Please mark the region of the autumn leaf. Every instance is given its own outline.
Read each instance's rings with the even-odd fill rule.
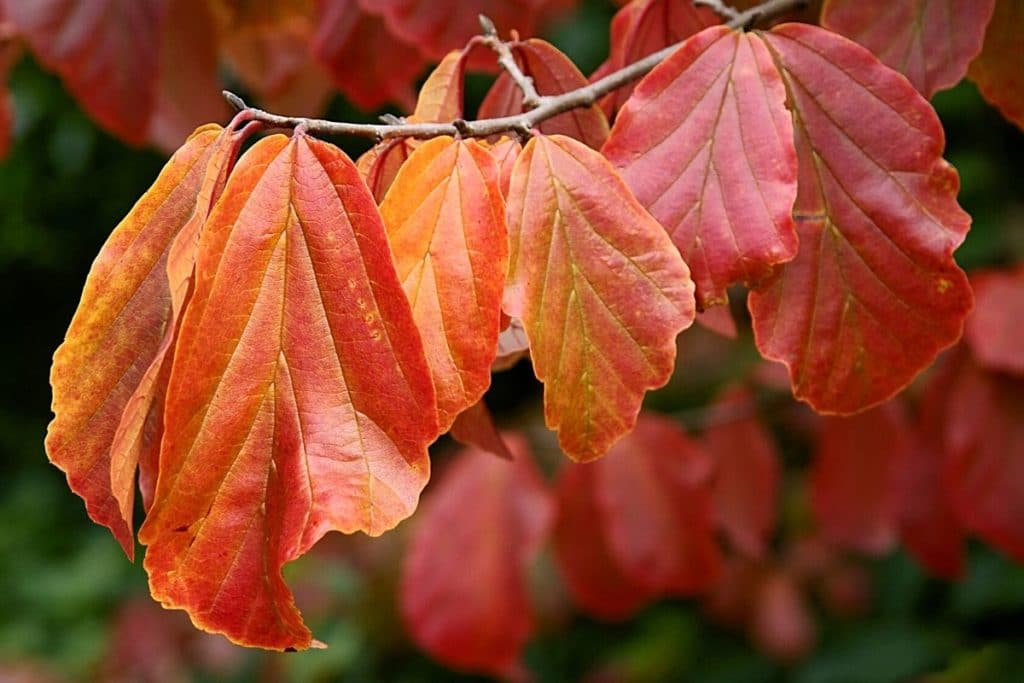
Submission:
[[[591,78],[595,81],[602,76],[622,68],[666,47],[678,43],[708,27],[720,23],[720,19],[711,8],[697,6],[694,2],[679,2],[675,0],[639,0],[624,5],[613,18],[610,27],[609,58]],[[609,116],[613,116],[632,95],[635,84],[628,84],[603,98],[602,107]]]
[[[969,63],[981,50],[987,26],[997,0],[912,0],[901,2],[891,2],[887,0],[827,0],[822,8],[821,23],[823,27],[849,37],[872,52],[885,64],[907,76],[916,89],[929,99],[935,92],[955,86],[966,74]]]
[[[797,165],[791,121],[785,107],[785,88],[765,44],[758,35],[714,26],[691,38],[642,80],[619,114],[604,152],[640,201],[667,230],[689,266],[696,285],[698,305],[702,310],[727,301],[727,288],[738,281],[755,286],[771,274],[775,266],[793,258],[797,250],[797,237],[791,212],[796,195]]]
[[[46,448],[50,461],[66,473],[70,488],[84,499],[90,518],[111,530],[130,558],[135,554],[131,524],[134,466],[131,456],[116,448],[116,455],[124,459],[120,493],[125,499],[120,507],[111,485],[113,446],[125,410],[139,391],[148,394],[155,377],[147,377],[149,368],[160,353],[168,325],[172,323],[172,291],[167,272],[168,254],[177,235],[193,221],[201,221],[209,207],[199,207],[211,160],[226,153],[226,146],[239,142],[215,125],[200,128],[165,166],[159,177],[107,239],[90,272],[80,302],[61,346],[55,352],[51,375],[54,418],[47,431]],[[138,407],[144,421],[148,405]]]
[[[721,556],[714,537],[710,488],[713,463],[699,444],[687,437],[679,425],[669,418],[643,413],[637,423],[636,430],[615,445],[606,458],[594,463],[596,495],[611,552],[618,564],[631,579],[661,594],[688,595],[699,593],[713,585],[721,573]]]
[[[1024,52],[1020,48],[1020,31],[1024,21],[1024,0],[996,0],[995,10],[986,32],[982,53],[969,65],[968,76],[975,82],[984,98],[999,110],[1007,120],[1024,129]]]
[[[602,461],[597,463],[565,466],[559,474],[556,491],[558,513],[554,531],[554,550],[560,572],[573,601],[587,613],[603,620],[616,621],[629,618],[656,595],[657,590],[632,579],[618,564],[609,543],[606,519],[596,494],[595,478]]]
[[[73,0],[32,0],[6,3],[7,13],[42,64],[60,75],[66,87],[87,112],[104,128],[133,144],[141,144],[146,140],[150,118],[156,102],[161,20],[161,0],[96,0],[84,3]]]
[[[521,650],[536,628],[527,587],[527,569],[549,533],[555,512],[551,494],[540,477],[523,436],[506,432],[504,436],[515,457],[511,462],[471,447],[461,451],[426,498],[415,527],[403,567],[399,596],[402,617],[415,642],[437,659],[454,668],[504,675],[516,666]]]
[[[460,413],[455,419],[450,430],[450,435],[461,444],[474,447],[480,450],[491,453],[501,458],[512,459],[512,453],[496,427],[493,417],[485,402],[481,400]]]
[[[745,416],[742,411],[749,409],[754,399],[749,391],[736,388],[726,391],[715,403],[715,410],[729,415],[738,414],[738,419],[713,423],[705,432],[701,441],[714,462],[714,478],[712,488],[715,521],[728,537],[733,548],[751,558],[758,559],[764,556],[773,532],[777,515],[778,496],[781,477],[779,455],[772,437],[761,424],[754,411]]]
[[[314,644],[280,572],[285,563],[305,553],[327,530],[381,534],[411,514],[430,473],[426,447],[437,435],[433,389],[418,333],[396,275],[377,207],[350,160],[338,148],[298,133],[290,140],[278,134],[259,141],[239,162],[201,237],[194,292],[181,325],[167,395],[164,438],[155,498],[139,538],[148,548],[145,561],[152,595],[167,607],[185,609],[199,628],[224,634],[235,643],[274,649],[302,649]]]
[[[1021,342],[1020,321],[1024,320],[1024,268],[1020,266],[1010,272],[990,271],[973,274],[971,280],[976,300],[976,309],[966,323],[964,338],[977,362],[987,369],[1024,376],[1024,346]]]
[[[527,335],[536,376],[545,384],[544,397],[546,425],[559,431],[559,442],[567,455],[578,462],[596,459],[633,428],[645,390],[666,384],[675,363],[675,337],[694,320],[693,286],[687,268],[661,226],[643,209],[606,159],[583,144],[563,136],[534,136],[516,161],[508,199],[511,258],[504,310],[522,321]]]
[[[852,42],[810,25],[786,24],[763,35],[782,71],[795,124],[800,176],[795,212],[801,246],[796,259],[782,266],[774,278],[748,298],[757,345],[764,357],[787,364],[795,395],[820,412],[848,414],[876,405],[902,389],[943,349],[957,340],[973,300],[966,278],[951,256],[966,234],[970,219],[957,204],[958,174],[941,157],[944,140],[940,122],[928,103],[904,79]]]
[[[369,110],[377,108],[391,101],[407,106],[413,99],[412,84],[427,63],[414,41],[399,40],[388,28],[381,18],[364,10],[356,0],[317,0],[316,30],[310,48],[313,55],[329,72],[336,86],[359,108]]]
[[[824,536],[837,546],[869,554],[882,554],[892,547],[897,538],[900,513],[899,486],[901,471],[915,446],[910,425],[901,405],[891,402],[859,415],[844,418],[832,417],[824,419],[810,474],[810,496],[816,519]]]
[[[521,321],[511,318],[508,325],[499,335],[495,360],[492,366],[492,372],[507,370],[529,355],[529,343]]]
[[[414,112],[407,118],[411,122],[447,122],[463,117],[464,81],[468,50],[453,50],[446,55],[429,75],[420,90]]]
[[[491,146],[491,152],[499,166],[500,172],[500,183],[502,195],[507,198],[511,182],[512,169],[514,168],[515,162],[522,150],[522,145],[515,139],[507,136],[501,138]]]
[[[400,280],[411,304],[414,318],[422,336],[435,388],[440,431],[447,431],[458,414],[478,401],[489,386],[499,332],[501,303],[508,263],[508,234],[496,163],[487,149],[474,141],[437,137],[417,148],[403,165],[380,207]]]
[[[531,78],[538,93],[542,96],[559,95],[587,85],[587,80],[571,60],[551,44],[539,39],[532,39],[511,44],[510,48],[524,75]],[[593,105],[559,114],[540,123],[537,129],[548,135],[564,135],[580,141],[595,149],[599,149],[608,137],[608,122],[600,108]],[[478,115],[482,119],[517,115],[523,112],[522,91],[504,71],[497,79],[481,104]]]

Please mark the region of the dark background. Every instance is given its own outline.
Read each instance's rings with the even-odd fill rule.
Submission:
[[[163,612],[148,599],[142,567],[128,563],[107,531],[89,523],[81,501],[68,490],[60,472],[47,463],[42,443],[49,415],[48,365],[74,310],[90,263],[108,234],[155,177],[165,158],[152,151],[131,149],[97,129],[50,75],[26,57],[14,71],[11,83],[17,114],[16,142],[9,157],[0,163],[0,356],[5,360],[0,389],[0,681],[17,670],[29,680],[88,680],[452,680],[452,676],[410,646],[394,613],[392,590],[399,534],[374,546],[357,539],[331,539],[320,552],[288,569],[299,586],[299,603],[329,650],[289,655],[262,654],[234,648],[217,637],[195,635],[181,614]],[[690,602],[662,602],[624,625],[604,625],[570,614],[548,614],[526,656],[526,664],[543,681],[578,680],[589,673],[593,680],[792,681],[815,683],[902,681],[937,672],[939,681],[1024,681],[1024,571],[981,546],[972,547],[968,578],[952,585],[928,579],[902,551],[866,564],[873,579],[870,604],[865,615],[845,621],[823,617],[817,650],[799,665],[781,666],[755,653],[744,637],[713,627]],[[934,100],[949,137],[947,157],[961,172],[961,202],[974,218],[974,226],[957,259],[968,269],[1024,261],[1024,135],[985,104],[968,82]],[[588,72],[605,56],[611,7],[605,2],[588,2],[567,25],[555,28],[550,37]],[[722,365],[680,388],[678,382],[653,400],[658,409],[686,409],[699,404],[724,379],[741,373],[754,356],[747,334],[721,354]],[[497,379],[492,403],[506,422],[535,411],[539,391],[526,363]],[[332,118],[369,119],[339,100],[332,105]],[[472,79],[469,99],[478,101],[488,79]],[[363,142],[339,141],[353,155],[363,150]],[[803,456],[795,445],[786,462],[800,463]],[[149,661],[151,672],[132,663],[139,658]]]

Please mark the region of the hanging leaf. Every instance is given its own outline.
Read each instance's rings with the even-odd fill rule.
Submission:
[[[827,0],[822,8],[821,26],[849,37],[872,52],[885,64],[907,76],[915,88],[929,99],[935,92],[953,87],[966,75],[968,65],[981,50],[987,24],[991,18],[996,0],[911,0],[900,2],[884,0]]]
[[[674,367],[676,335],[694,321],[693,285],[686,266],[661,226],[641,207],[613,168],[599,153],[570,138],[539,136],[532,138],[515,163],[508,201],[511,259],[504,306],[507,314],[522,321],[529,341],[536,376],[545,384],[545,416],[548,427],[558,430],[561,447],[575,461],[597,459],[634,426],[645,390],[666,384]]]
[[[482,399],[459,414],[454,421],[450,430],[451,436],[458,442],[509,460],[513,458],[511,451],[496,427],[493,417],[485,402]]]
[[[352,162],[337,148],[298,133],[290,140],[278,134],[261,140],[241,159],[202,234],[194,292],[181,326],[167,396],[164,438],[155,498],[139,538],[148,548],[145,560],[152,595],[168,607],[185,609],[198,627],[223,634],[236,643],[275,649],[302,649],[315,644],[281,575],[282,565],[306,552],[327,530],[381,534],[411,514],[430,471],[426,447],[437,435],[433,392],[421,342],[393,266],[382,221]]]
[[[33,0],[6,2],[7,13],[42,64],[60,75],[66,87],[87,112],[104,128],[130,143],[138,145],[145,141],[156,101],[161,17],[161,0],[94,0],[87,2],[72,0]]]
[[[411,303],[414,319],[422,335],[435,388],[440,430],[446,432],[459,413],[478,402],[489,386],[499,332],[501,303],[508,263],[508,235],[498,177],[498,168],[488,150],[475,141],[440,137],[429,140],[416,149],[402,167],[381,206],[398,276]]]
[[[787,24],[764,35],[784,75],[795,124],[800,170],[799,190],[795,210],[801,247],[795,260],[782,267],[764,289],[749,294],[756,343],[763,356],[787,364],[795,395],[820,412],[848,414],[876,405],[895,394],[959,336],[972,302],[968,281],[951,256],[969,229],[969,216],[957,205],[958,176],[942,158],[943,132],[934,111],[909,83],[852,42],[810,25]]]
[[[710,488],[713,463],[697,443],[689,439],[678,425],[669,418],[643,413],[637,423],[636,430],[615,445],[606,457],[594,465],[596,494],[611,551],[618,564],[633,581],[662,594],[691,595],[712,587],[721,573],[721,556],[714,537]]]
[[[617,621],[629,618],[654,597],[657,591],[631,579],[618,564],[611,548],[606,530],[608,523],[596,495],[595,477],[602,463],[563,466],[556,487],[558,515],[554,531],[554,550],[560,572],[573,601],[590,615],[609,621]]]
[[[147,381],[147,371],[157,356],[172,316],[172,293],[166,270],[169,250],[174,239],[195,216],[210,162],[231,138],[217,125],[199,129],[171,159],[155,182],[111,234],[90,270],[80,302],[61,346],[55,352],[50,378],[53,389],[52,409],[55,415],[47,431],[46,450],[50,460],[66,474],[70,488],[84,499],[90,518],[111,530],[130,558],[135,554],[129,502],[123,514],[111,487],[112,443],[132,395]]]
[[[797,161],[783,83],[763,40],[755,34],[738,32],[724,27],[712,27],[696,35],[645,77],[622,109],[603,152],[618,169],[638,199],[667,230],[689,266],[696,285],[698,305],[702,310],[727,301],[727,288],[738,281],[755,286],[771,274],[776,265],[794,258],[798,244],[791,210],[796,197]]]
[[[987,369],[1020,375],[1024,375],[1024,346],[1021,342],[1020,321],[1024,320],[1024,267],[1018,267],[1014,270],[1005,272],[991,271],[973,274],[971,281],[976,300],[976,309],[966,323],[964,337],[978,363]]]
[[[356,0],[317,0],[316,30],[309,48],[312,54],[329,72],[336,86],[359,108],[369,110],[377,108],[391,101],[408,106],[413,100],[412,84],[427,63],[416,46],[418,41],[400,41],[390,32],[382,19],[362,9]]]
[[[708,27],[720,23],[720,18],[709,7],[698,7],[694,2],[679,2],[675,0],[639,0],[624,5],[613,18],[610,28],[609,59],[590,80],[596,80],[602,76],[622,68],[666,47],[678,43]],[[629,84],[603,98],[602,107],[609,117],[613,116],[631,96],[635,85]]]
[[[994,12],[986,32],[982,52],[970,65],[968,75],[977,85],[984,98],[999,110],[1007,120],[1024,129],[1024,52],[1020,48],[1020,38],[1021,28],[1024,24],[1024,0],[996,0]]]
[[[402,616],[415,642],[437,659],[454,668],[504,675],[513,670],[535,626],[528,593],[526,570],[549,534],[555,511],[551,494],[537,472],[523,436],[505,433],[504,437],[515,458],[510,462],[470,447],[461,451],[426,500],[417,520],[403,568],[399,597]]]
[[[899,404],[891,402],[872,410],[849,418],[825,418],[810,473],[811,502],[817,521],[824,536],[837,546],[869,554],[882,554],[891,548],[897,537],[900,507],[899,492],[899,476],[915,446],[911,429]]]
[[[532,79],[537,92],[542,96],[559,95],[587,85],[587,80],[571,60],[551,44],[539,39],[532,39],[511,44],[510,48],[523,73]],[[541,122],[537,128],[542,132],[549,135],[559,134],[574,138],[595,149],[599,149],[608,137],[608,124],[605,116],[598,106],[574,109]],[[479,108],[478,117],[482,119],[517,115],[523,112],[522,92],[508,74],[503,72],[494,83]]]
[[[522,150],[522,146],[517,139],[509,137],[503,137],[491,146],[491,151],[500,169],[500,184],[503,196],[507,198],[510,187],[512,170],[514,167],[515,162]]]
[[[755,559],[763,558],[774,529],[777,515],[778,495],[781,475],[779,457],[774,441],[750,408],[755,400],[749,391],[737,388],[726,391],[715,403],[716,410],[726,414],[738,414],[739,418],[712,424],[705,432],[702,443],[714,462],[714,481],[712,487],[715,520],[737,551]]]

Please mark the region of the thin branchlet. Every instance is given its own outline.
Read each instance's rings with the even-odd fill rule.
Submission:
[[[604,96],[641,78],[674,52],[681,43],[676,43],[613,72],[587,85],[557,96],[538,96],[531,80],[528,85],[507,44],[498,38],[489,19],[481,18],[484,35],[474,39],[490,46],[500,53],[501,45],[508,51],[510,65],[503,65],[524,93],[524,102],[529,99],[537,104],[522,114],[471,121],[461,120],[443,123],[410,123],[396,117],[381,123],[350,123],[311,118],[284,116],[248,106],[240,97],[228,91],[223,93],[228,102],[240,112],[235,121],[258,121],[268,128],[294,129],[300,126],[311,134],[323,135],[368,137],[380,141],[396,138],[414,138],[423,139],[444,136],[467,138],[486,137],[510,133],[523,137],[543,122],[567,111],[592,105]],[[767,21],[786,13],[806,6],[808,0],[768,0],[739,13],[729,7],[727,26],[747,31],[755,23]],[[712,4],[725,7],[721,2]]]

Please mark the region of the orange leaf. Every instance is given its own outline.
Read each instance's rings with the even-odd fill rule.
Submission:
[[[414,112],[407,119],[411,122],[447,122],[463,117],[464,79],[468,51],[464,50],[453,50],[446,55],[428,77],[420,90]]]
[[[327,530],[381,534],[411,514],[430,473],[426,447],[437,435],[433,391],[418,332],[394,270],[383,225],[373,200],[350,160],[335,146],[298,134],[290,140],[278,134],[261,140],[240,160],[202,234],[193,295],[182,322],[167,394],[165,433],[155,497],[139,539],[148,546],[145,561],[152,594],[167,607],[185,609],[199,628],[224,634],[235,643],[277,649],[302,649],[314,644],[281,575],[283,564],[305,553]]]
[[[201,127],[169,161],[158,178],[111,234],[91,268],[81,300],[62,345],[56,351],[51,372],[54,418],[47,431],[46,449],[51,461],[67,474],[69,486],[84,499],[90,518],[109,528],[131,558],[134,552],[129,500],[123,514],[111,489],[112,443],[130,398],[147,381],[147,371],[158,355],[172,317],[171,290],[166,269],[170,246],[181,230],[197,217],[197,203],[211,163],[231,137],[218,126]],[[131,488],[132,465],[127,485]]]
[[[968,76],[975,82],[984,98],[999,110],[1006,119],[1024,130],[1024,51],[1020,47],[1021,26],[1024,26],[1024,0],[997,0],[993,16],[988,25],[981,54],[970,64]]]
[[[707,429],[703,437],[704,445],[714,461],[715,473],[712,492],[716,522],[723,530],[736,550],[754,559],[763,557],[775,526],[779,485],[781,476],[778,452],[771,436],[761,424],[755,412],[741,419],[715,424]],[[742,411],[748,409],[754,399],[750,392],[742,389],[731,389],[715,402],[716,408],[723,411]]]
[[[793,144],[792,120],[785,106],[785,88],[764,41],[757,34],[738,32],[725,27],[711,27],[691,38],[642,80],[622,109],[603,151],[641,202],[667,230],[689,266],[696,284],[698,304],[702,310],[727,301],[727,288],[738,281],[754,287],[770,275],[778,264],[791,260],[797,252],[797,238],[792,211],[797,192],[797,159]]]
[[[884,66],[864,48],[825,30],[805,24],[785,24],[763,35],[783,73],[796,126],[800,176],[795,212],[800,240],[798,257],[781,267],[764,289],[751,292],[749,302],[757,346],[765,357],[787,364],[795,395],[820,412],[848,414],[876,405],[900,391],[945,348],[957,340],[973,300],[966,278],[951,256],[967,232],[970,219],[955,201],[959,183],[956,171],[942,159],[943,131],[935,112],[902,76]]]
[[[516,161],[507,203],[512,252],[505,302],[506,313],[521,320],[528,337],[536,375],[545,385],[545,415],[548,426],[559,431],[559,442],[567,455],[578,462],[598,458],[634,427],[645,390],[666,384],[674,368],[676,335],[694,321],[693,285],[687,267],[662,227],[642,208],[610,164],[599,153],[568,137],[534,136]]]
[[[587,85],[587,80],[568,57],[551,44],[539,39],[532,39],[511,44],[511,50],[524,74],[533,79],[536,90],[542,96],[558,95]],[[551,118],[539,124],[537,129],[548,135],[560,134],[574,138],[598,150],[608,137],[608,123],[604,114],[597,105],[586,108],[578,108]],[[522,91],[504,71],[497,79],[481,104],[478,115],[481,119],[516,115],[523,112]]]
[[[527,584],[527,568],[547,537],[555,514],[551,494],[537,472],[524,437],[517,434],[504,434],[515,458],[510,462],[473,448],[463,449],[428,496],[419,515],[404,564],[399,597],[403,619],[418,645],[449,666],[501,675],[515,668],[521,649],[535,629]]]
[[[447,431],[457,415],[478,401],[489,386],[499,332],[501,303],[508,260],[508,240],[503,201],[498,184],[498,168],[489,151],[475,141],[440,137],[429,140],[416,149],[402,167],[381,206],[400,281],[412,305],[414,319],[421,333],[435,387],[440,430]]]
[[[133,144],[145,142],[156,99],[161,5],[161,0],[33,0],[7,2],[7,12],[41,63],[59,74],[65,85],[88,113],[104,128]]]
[[[929,99],[935,92],[955,86],[967,73],[968,64],[981,51],[987,25],[992,15],[996,0],[904,0],[898,3],[887,0],[827,0],[822,8],[821,26],[847,36],[873,52],[884,63],[906,75],[917,90]]]
[[[371,191],[377,202],[382,202],[401,167],[409,157],[415,148],[413,142],[405,138],[384,141],[366,151],[357,161],[357,167],[363,180]]]

